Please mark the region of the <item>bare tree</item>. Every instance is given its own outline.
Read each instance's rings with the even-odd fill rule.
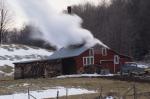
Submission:
[[[102,1],[104,2],[97,6],[93,6],[93,5],[88,3],[84,5],[80,5],[76,6],[73,7],[73,12],[80,16],[83,20],[83,22],[82,26],[87,29],[91,31],[95,37],[99,39],[111,48],[116,51],[123,54],[127,55],[132,56],[131,50],[132,50],[133,43],[132,39],[134,39],[132,36],[134,32],[132,18],[130,18],[130,15],[128,9],[127,10],[129,2],[126,1],[128,0],[112,0],[112,2],[109,6],[104,0]]]
[[[4,0],[0,0],[0,43],[1,45],[3,43],[3,39],[5,35],[4,34],[6,31],[8,27],[8,23],[10,22],[9,12],[6,6],[6,4]]]

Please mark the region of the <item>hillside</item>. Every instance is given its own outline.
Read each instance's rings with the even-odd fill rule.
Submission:
[[[24,45],[20,45],[13,44],[9,45],[1,45],[0,48],[0,74],[3,74],[3,72],[7,73],[5,72],[9,73],[11,72],[14,66],[13,63],[17,62],[26,61],[34,60],[45,59],[50,55],[52,54],[52,51],[47,50],[36,47],[28,46]]]
[[[28,46],[24,45],[18,45],[13,44],[9,45],[1,45],[0,48],[0,66],[4,66],[6,65],[14,67],[12,66],[15,66],[12,64],[16,62],[27,61],[31,60],[46,59],[50,54],[51,56],[52,52],[47,50],[35,47]]]

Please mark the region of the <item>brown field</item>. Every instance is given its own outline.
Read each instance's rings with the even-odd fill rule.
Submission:
[[[95,94],[88,94],[78,95],[68,96],[67,99],[99,99],[99,94],[97,93]],[[150,96],[147,95],[143,96],[145,95],[140,95],[140,97],[139,95],[137,99],[150,99]],[[134,99],[133,94],[132,96],[128,95],[130,96],[126,96],[126,99]],[[62,97],[59,97],[59,99],[66,99],[66,96]],[[55,98],[46,98],[49,99],[57,99]],[[116,99],[121,99],[117,97],[116,97]]]
[[[13,80],[9,79],[1,80],[0,83],[0,94],[10,94],[16,92],[27,92],[28,87],[30,87],[30,90],[39,90],[46,89],[52,87],[60,86],[69,87],[76,87],[85,88],[91,90],[97,90],[98,92],[99,93],[95,94],[72,96],[68,97],[68,99],[94,99],[94,98],[99,96],[101,87],[102,89],[102,94],[103,96],[108,95],[123,96],[123,95],[129,88],[133,87],[134,83],[136,86],[136,90],[139,95],[139,93],[142,94],[138,96],[138,99],[150,99],[150,83],[138,83],[130,82],[115,80],[110,80],[102,78],[70,78],[58,79],[54,78],[48,79],[44,78],[40,78],[38,79],[31,79]],[[127,95],[133,95],[133,90],[131,90]],[[65,99],[65,97],[62,97],[58,99]],[[127,99],[133,99],[133,97],[129,98],[129,96],[128,97]],[[29,84],[29,86],[25,86],[25,84]],[[85,98],[82,98],[83,97]]]

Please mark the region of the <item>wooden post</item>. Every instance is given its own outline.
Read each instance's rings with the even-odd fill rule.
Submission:
[[[116,72],[116,64],[114,62],[114,75]]]
[[[137,99],[137,93],[135,83],[133,86],[134,95],[134,99]]]
[[[100,90],[100,95],[99,99],[102,99],[102,95],[103,87],[101,85]]]
[[[28,99],[30,99],[30,95],[29,88],[28,86]]]
[[[59,91],[57,91],[57,99],[59,99]]]
[[[68,99],[68,88],[66,88],[66,99]]]

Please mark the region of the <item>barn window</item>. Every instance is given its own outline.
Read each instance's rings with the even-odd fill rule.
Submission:
[[[94,56],[94,50],[95,49],[91,48],[89,50],[89,56]]]
[[[106,48],[102,48],[102,56],[107,56],[107,49]]]
[[[114,64],[119,64],[119,59],[120,59],[118,55],[115,55],[114,58]]]
[[[88,57],[83,57],[83,65],[85,66],[89,65],[93,65],[94,63],[94,57],[92,56]]]
[[[86,65],[87,64],[86,60],[87,61],[86,57],[84,57],[83,60],[83,65]]]
[[[87,57],[87,65],[90,65],[91,63],[91,61],[89,57]]]
[[[90,61],[92,62],[89,64],[94,64],[94,57],[91,57]]]

